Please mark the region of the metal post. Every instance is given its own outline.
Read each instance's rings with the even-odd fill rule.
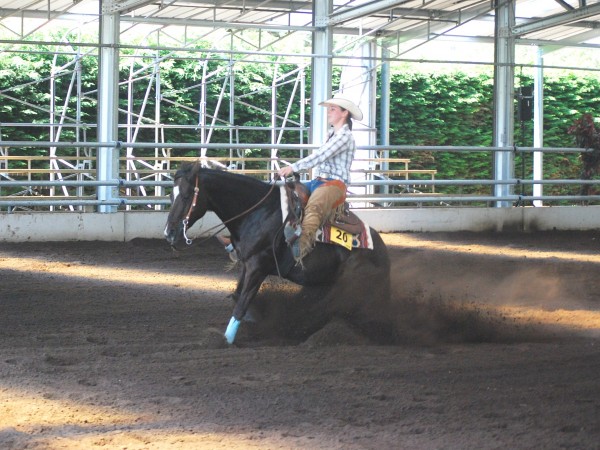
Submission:
[[[117,47],[119,40],[119,13],[104,13],[101,1],[100,3],[100,41],[101,45],[100,52],[99,82],[98,91],[98,141],[103,142],[116,142],[118,138],[118,80],[119,52]],[[101,181],[118,179],[118,162],[119,151],[113,147],[99,147],[98,152],[97,165],[97,179]],[[101,201],[110,201],[118,197],[116,188],[109,186],[99,186],[97,192],[97,198]],[[116,212],[116,206],[106,205],[100,205],[97,210],[102,213]]]
[[[279,66],[276,61],[273,68],[273,74],[271,86],[271,144],[277,144],[277,110],[278,106],[277,101],[277,90],[278,70]],[[271,159],[268,164],[266,168],[273,170],[276,168],[274,159],[276,158],[278,152],[276,148],[272,148],[270,152],[270,157]]]
[[[303,144],[304,142],[305,113],[306,98],[305,97],[305,85],[306,81],[305,68],[306,67],[302,66],[301,73],[301,77],[300,100],[300,129],[299,144]],[[301,150],[300,156],[302,159],[304,150]]]
[[[390,64],[387,59],[390,54],[389,48],[387,46],[386,42],[384,42],[382,48],[382,60],[380,76],[381,88],[380,111],[379,123],[380,127],[379,133],[380,137],[380,141],[379,145],[386,146],[390,144],[389,136],[390,118]],[[384,160],[380,166],[382,170],[389,170],[389,163],[387,160],[389,157],[389,150],[383,150],[380,155]],[[383,192],[388,193],[389,191],[389,186],[383,186]]]
[[[57,55],[54,55],[52,65],[50,79],[50,114],[49,119],[50,123],[49,134],[49,139],[52,143],[56,141],[56,125],[55,127],[56,119],[56,82],[57,60]],[[56,147],[52,146],[49,150],[50,167],[53,169],[58,169],[55,165],[56,161]],[[54,171],[51,171],[49,175],[49,181],[55,181],[56,175]],[[50,188],[50,195],[55,197],[56,191],[54,186]],[[54,207],[50,207],[50,211],[54,211]]]
[[[127,142],[133,142],[135,134],[134,135],[133,120],[134,119],[133,112],[134,103],[133,88],[133,84],[135,76],[135,58],[130,58],[129,73],[127,84],[127,101],[126,130]],[[125,178],[127,181],[131,180],[131,175],[129,169],[133,168],[133,165],[130,159],[134,155],[132,147],[128,147],[126,153],[126,167],[127,171],[125,174]],[[131,187],[127,187],[125,192],[127,196],[131,196]]]
[[[157,51],[155,55],[154,67],[155,75],[155,142],[163,142],[161,131],[161,103],[162,99],[161,88],[160,57],[160,53]],[[157,146],[155,149],[155,162],[154,166],[157,167],[160,155],[160,150]],[[155,191],[155,196],[160,196],[164,195],[164,189],[160,186],[156,186]],[[163,174],[159,172],[155,174],[155,180],[159,182]],[[160,210],[162,206],[158,205],[154,205],[156,210]]]
[[[498,181],[507,180],[514,177],[514,155],[512,149],[514,142],[514,78],[515,40],[511,33],[511,29],[515,24],[515,5],[514,0],[497,1],[495,20],[495,54],[494,77],[494,139],[493,146],[506,147],[507,151],[496,152],[494,156],[494,179]],[[512,193],[513,187],[507,184],[497,184],[494,188],[494,196],[499,197],[506,197]],[[509,207],[513,204],[508,201],[496,201],[495,207]]]
[[[235,71],[234,66],[233,53],[230,53],[229,60],[228,72],[229,80],[229,114],[228,118],[229,122],[229,143],[237,142],[234,139],[234,130],[233,125],[235,121]],[[233,162],[233,149],[230,149],[230,159],[229,163],[232,164]],[[240,155],[239,151],[235,154],[239,157]],[[233,46],[233,42],[231,45]]]
[[[536,66],[537,64],[534,80],[534,147],[539,148],[543,148],[543,123],[544,119],[543,100],[544,89],[543,88],[543,49],[538,46]],[[536,150],[533,154],[533,180],[539,180],[543,179],[543,152]],[[539,197],[543,195],[543,184],[533,184],[533,197]],[[534,200],[533,205],[539,207],[543,206],[543,200]]]
[[[207,92],[207,68],[208,60],[203,61],[201,88],[201,95],[199,109],[200,107],[199,129],[200,127],[200,138],[201,144],[206,144],[206,114]],[[207,149],[206,147],[202,147],[200,151],[200,157],[205,158]]]
[[[81,142],[82,104],[81,100],[82,96],[82,61],[80,47],[77,47],[76,63],[75,67],[76,75],[76,93],[77,91],[76,100],[76,126],[75,130],[76,134],[76,141]],[[76,194],[78,197],[82,197],[84,193],[83,185],[76,188]],[[86,168],[86,162],[78,159],[76,165],[78,167],[82,169]],[[76,155],[78,158],[82,156],[81,151],[81,147],[76,147]],[[77,175],[78,181],[83,181],[85,175],[82,173]],[[84,210],[84,207],[79,207],[79,210]]]
[[[333,48],[332,27],[328,25],[329,19],[329,15],[332,11],[333,0],[313,1],[313,23],[317,30],[313,32],[313,45],[312,49],[314,56],[312,62],[311,105],[311,122],[310,143],[318,145],[326,141],[328,130],[326,112],[324,108],[317,107],[319,103],[326,100],[331,96],[332,88],[332,62],[330,56]]]
[[[362,111],[363,115],[361,122],[353,121],[354,129],[353,133],[358,149],[355,154],[356,158],[351,168],[358,171],[351,174],[352,182],[373,178],[370,171],[375,168],[374,158],[377,151],[361,148],[375,145],[377,136],[375,124],[376,110],[376,104],[375,100],[376,94],[376,71],[374,55],[376,51],[374,43],[367,42],[355,49],[354,56],[358,56],[358,59],[349,59],[343,69],[340,82],[340,94],[356,103]],[[354,187],[353,192],[366,194],[373,193],[373,186],[365,186],[358,189]],[[361,205],[362,208],[369,205]]]

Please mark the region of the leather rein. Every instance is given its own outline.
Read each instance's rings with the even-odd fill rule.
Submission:
[[[219,224],[208,229],[207,233],[214,229],[219,228],[218,230],[206,238],[202,240],[202,242],[213,237],[226,227],[226,224],[231,222],[251,212],[263,203],[272,192],[277,184],[274,182],[267,193],[255,204],[244,211],[226,220]],[[196,206],[199,193],[199,175],[196,175],[193,200],[186,215],[182,222],[183,224],[183,236],[185,239],[187,245],[192,245],[193,240],[186,235],[190,217],[193,211]]]

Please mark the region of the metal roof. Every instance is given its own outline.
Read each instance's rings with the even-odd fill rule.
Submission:
[[[106,13],[119,13],[122,22],[149,23],[165,27],[179,25],[198,27],[239,29],[254,28],[295,31],[313,29],[312,1],[294,0],[103,0],[16,0],[2,0],[0,4],[0,28],[11,30],[16,37],[25,36],[28,31],[22,20],[29,18],[44,22],[35,29],[57,18],[79,21],[99,16],[100,8]],[[333,12],[317,26],[328,24],[333,26],[334,33],[393,38],[403,42],[413,39],[428,39],[444,37],[477,40],[491,40],[494,36],[494,0],[333,0]],[[516,22],[511,31],[518,43],[527,44],[571,46],[582,44],[593,45],[600,44],[600,0],[515,0]]]

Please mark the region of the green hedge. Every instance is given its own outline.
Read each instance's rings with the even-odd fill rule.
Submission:
[[[493,138],[492,128],[493,114],[493,77],[486,75],[470,76],[464,73],[444,74],[396,73],[391,76],[390,141],[391,145],[420,145],[491,146]],[[544,87],[544,145],[550,147],[574,147],[574,137],[567,133],[568,128],[586,112],[595,117],[600,116],[600,82],[595,78],[570,76],[553,79],[546,79]],[[491,179],[492,159],[489,153],[411,152],[392,152],[392,156],[410,157],[412,168],[438,170],[438,179]],[[577,178],[581,169],[579,154],[545,154],[544,159],[544,176],[551,179]],[[519,146],[533,146],[533,121],[521,122],[515,121],[515,144]],[[515,157],[515,171],[517,175],[532,179],[532,154]],[[545,189],[557,193],[574,193],[580,187],[568,188],[557,187]],[[522,76],[516,80],[519,86],[533,85],[533,80]],[[443,188],[447,192],[456,192],[458,188]],[[474,189],[460,191],[466,193]]]
[[[417,145],[488,146],[492,144],[493,94],[493,79],[489,75],[401,73],[392,74],[390,92],[391,96],[390,139],[392,145]],[[44,127],[11,127],[4,124],[15,122],[48,123],[48,111],[52,54],[34,53],[44,48],[36,47],[18,54],[4,54],[0,56],[0,91],[10,97],[0,96],[0,130],[3,140],[48,140],[48,130]],[[600,116],[600,85],[596,78],[571,76],[545,80],[544,117],[544,144],[548,146],[569,147],[574,145],[574,138],[566,131],[583,113]],[[198,113],[192,110],[199,104],[202,67],[197,59],[164,59],[160,64],[161,93],[165,101],[161,102],[161,120],[167,124],[194,125],[198,123]],[[264,110],[270,110],[271,99],[272,65],[240,62],[236,66],[236,94],[256,92],[243,100],[249,105],[236,105],[235,124],[241,126],[269,126],[271,118]],[[485,152],[469,153],[407,152],[394,156],[411,157],[411,168],[438,170],[437,179],[489,179],[491,175],[491,154]],[[82,84],[89,95],[82,99],[82,122],[92,124],[96,122],[96,89],[98,70],[97,59],[91,56],[82,58]],[[578,154],[546,154],[544,160],[544,170],[547,178],[576,178],[581,170]],[[228,61],[214,58],[207,61],[207,72],[220,71],[216,82],[208,85],[207,111],[213,111],[227,71]],[[166,142],[199,142],[199,135],[196,129],[172,128],[165,131]],[[515,123],[515,143],[520,146],[532,146],[532,122]],[[270,142],[269,131],[244,131],[240,138],[241,142]],[[134,87],[134,113],[139,113],[146,93],[147,82],[135,82]],[[516,158],[516,175],[531,178],[531,155]],[[56,79],[56,92],[64,96],[71,76],[70,72]],[[277,90],[281,105],[285,105],[293,87],[290,82]],[[154,89],[152,87],[144,116],[154,117]],[[137,141],[154,141],[154,129],[144,129],[138,136]],[[229,131],[213,132],[212,142],[229,142]],[[153,64],[152,54],[145,59],[135,58],[135,70]],[[120,108],[126,110],[127,84],[122,84],[120,90]],[[218,119],[228,121],[228,99],[226,94]],[[61,140],[76,139],[72,129],[64,129]],[[297,142],[298,132],[285,134],[283,142]],[[96,129],[90,126],[84,138],[92,141],[96,139]],[[519,86],[531,85],[533,81],[525,76],[516,80]],[[128,79],[129,65],[120,68],[120,80]],[[76,100],[72,96],[68,106],[70,117],[74,116]],[[291,111],[291,119],[299,121],[300,112],[297,108]],[[66,64],[71,59],[59,55],[58,64]],[[294,66],[281,66],[279,74],[291,70]],[[310,90],[310,73],[307,73],[307,97]],[[57,104],[62,106],[64,98],[56,97]],[[339,78],[339,70],[334,75],[334,86]],[[121,112],[120,123],[124,123],[125,114]],[[125,131],[119,138],[125,140]]]

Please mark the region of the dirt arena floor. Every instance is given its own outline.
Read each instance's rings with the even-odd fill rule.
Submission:
[[[233,310],[228,296],[235,287],[236,269],[228,270],[228,257],[214,239],[176,254],[160,240],[136,240],[125,243],[87,242],[0,244],[0,449],[533,449],[600,449],[600,232],[547,232],[543,233],[465,233],[385,234],[392,262],[392,300],[400,306],[398,343],[377,346],[347,323],[336,319],[301,343],[277,339],[252,331],[252,324],[242,324],[236,345],[227,347],[221,335]],[[284,303],[298,293],[298,287],[270,278],[259,295]]]

